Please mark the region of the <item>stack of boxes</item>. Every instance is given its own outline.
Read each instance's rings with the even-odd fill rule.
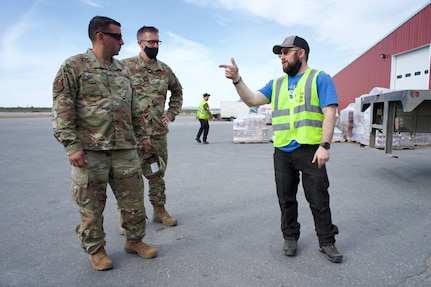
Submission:
[[[400,133],[394,133],[393,138],[392,145],[393,149],[404,149],[408,148],[412,149],[416,146],[414,140],[408,132],[402,132]],[[376,136],[375,148],[382,149],[385,147],[386,141],[386,136],[381,133],[381,132],[377,131]]]
[[[415,138],[414,136],[414,141],[415,145],[422,146],[430,146],[431,144],[431,133],[416,133]]]
[[[371,109],[369,108],[364,112],[361,111],[361,98],[369,95],[369,93],[355,99],[355,103],[351,103],[345,109],[340,112],[340,125],[345,136],[348,141],[352,140],[353,141],[365,145],[369,145],[370,129]],[[394,149],[414,148],[415,144],[415,140],[410,133],[404,132],[399,133],[395,132],[393,136],[393,141],[392,145]],[[385,146],[386,138],[381,132],[376,132],[376,138],[375,147],[382,150]],[[380,92],[387,92],[382,88],[374,88],[371,93]]]
[[[266,124],[265,115],[253,114],[248,115],[241,115],[234,119],[233,124],[233,139],[234,143],[269,143],[269,135],[268,128]]]
[[[362,97],[369,95],[364,95],[355,99],[353,111],[354,117],[353,121],[352,136],[352,140],[359,143],[363,145],[369,145],[370,127],[370,109],[368,109],[364,112],[361,111],[361,101]]]
[[[267,125],[271,125],[272,123],[272,109],[270,104],[266,104],[266,105],[259,106],[258,110],[258,114],[260,115],[264,115],[265,117],[265,122]]]

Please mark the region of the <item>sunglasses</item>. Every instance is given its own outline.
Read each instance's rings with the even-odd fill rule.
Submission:
[[[100,33],[105,34],[110,36],[116,40],[121,40],[122,38],[122,34],[120,33],[114,33],[99,31],[95,32],[96,33]]]
[[[280,58],[283,56],[285,56],[289,54],[289,52],[294,51],[298,51],[302,49],[300,48],[284,48],[279,52],[281,53],[277,56]]]

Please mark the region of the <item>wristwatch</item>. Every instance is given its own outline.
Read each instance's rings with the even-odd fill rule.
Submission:
[[[330,143],[328,142],[322,142],[321,144],[320,142],[320,147],[321,145],[324,149],[329,150],[330,148]]]

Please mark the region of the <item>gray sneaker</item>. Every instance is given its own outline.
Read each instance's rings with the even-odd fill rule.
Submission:
[[[285,240],[283,248],[284,254],[287,256],[296,256],[297,248],[297,241],[293,239],[288,239],[286,240]]]
[[[337,249],[334,245],[329,245],[331,246],[321,246],[319,250],[321,252],[325,254],[328,260],[334,263],[341,263],[343,259],[343,256]]]

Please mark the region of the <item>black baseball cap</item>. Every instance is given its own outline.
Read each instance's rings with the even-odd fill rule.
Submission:
[[[203,97],[210,96],[210,94],[206,93],[205,94],[204,92]]]
[[[281,50],[284,48],[298,47],[303,49],[306,50],[307,54],[310,51],[309,46],[306,40],[298,36],[290,36],[286,38],[285,38],[282,44],[278,45],[275,45],[273,48],[273,53],[276,54],[281,54]]]

